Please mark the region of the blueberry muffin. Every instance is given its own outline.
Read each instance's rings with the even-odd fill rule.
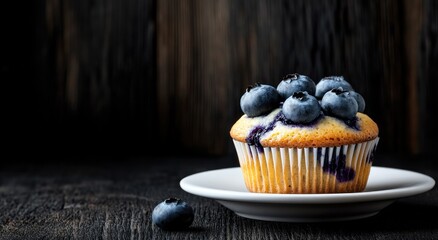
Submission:
[[[311,78],[304,75],[296,74],[289,74],[283,78],[277,87],[265,84],[257,84],[248,87],[240,100],[240,105],[244,114],[232,125],[230,135],[233,140],[246,186],[250,192],[267,193],[326,193],[359,192],[365,189],[379,138],[379,130],[377,125],[365,112],[365,99],[341,76],[333,76],[322,78],[316,85]]]

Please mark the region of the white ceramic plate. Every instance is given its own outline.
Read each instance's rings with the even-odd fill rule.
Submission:
[[[180,185],[183,190],[194,195],[213,199],[242,217],[260,220],[288,222],[314,222],[348,220],[357,219],[373,216],[398,199],[419,194],[432,189],[435,184],[435,180],[424,174],[406,170],[373,166],[371,170],[367,186],[364,192],[352,193],[310,194],[269,194],[248,192],[244,184],[243,178],[239,167],[206,171],[187,176],[180,181]]]

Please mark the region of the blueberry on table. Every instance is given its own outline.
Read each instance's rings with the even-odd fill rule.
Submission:
[[[358,112],[364,112],[365,108],[365,101],[362,95],[354,91],[350,91],[350,95],[351,93],[356,100],[358,104]]]
[[[320,99],[324,96],[324,94],[332,89],[340,87],[345,91],[352,91],[353,89],[350,83],[345,80],[343,76],[329,76],[321,79],[316,85],[315,98],[316,96],[319,100]]]
[[[310,95],[305,91],[300,91],[293,93],[293,95],[286,99],[286,100],[283,104],[282,109],[283,115],[288,119],[295,123],[307,123],[311,122],[317,118],[321,114],[321,109],[320,105],[318,101],[314,96]]]
[[[295,92],[302,91],[306,91],[308,94],[313,95],[315,94],[316,86],[313,80],[307,76],[294,73],[295,74],[290,74],[286,75],[278,85],[277,90],[284,100],[291,96]]]
[[[329,115],[344,119],[351,119],[355,117],[358,110],[358,104],[353,94],[349,91],[345,91],[340,87],[331,90],[325,93],[321,101],[321,106],[324,112]]]
[[[154,209],[152,213],[152,223],[164,230],[181,230],[189,227],[192,223],[194,219],[194,213],[193,208],[184,201],[180,199],[176,198],[168,198],[162,202],[157,205]]]
[[[253,86],[249,86],[246,91],[242,96],[240,100],[240,105],[243,112],[249,117],[254,117],[266,114],[270,112],[274,109],[279,107],[281,101],[281,97],[277,90],[272,86],[258,83]]]

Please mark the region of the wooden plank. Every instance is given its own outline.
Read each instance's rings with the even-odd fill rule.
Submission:
[[[129,148],[136,145],[147,147],[147,134],[155,135],[157,122],[156,115],[156,56],[155,33],[155,1],[142,0],[125,2],[121,1],[70,1],[48,0],[39,2],[39,14],[35,25],[39,29],[36,44],[37,51],[35,64],[39,67],[35,81],[40,88],[36,94],[41,110],[41,115],[46,117],[46,121],[40,121],[45,134],[49,134],[49,139],[59,139],[51,144],[66,143],[58,147],[73,151],[87,149],[99,151],[106,149]],[[131,149],[138,151],[138,147]],[[146,148],[141,147],[140,151]]]
[[[202,152],[212,154],[222,154],[226,152],[229,139],[228,131],[230,126],[229,115],[230,102],[229,98],[231,79],[230,80],[228,33],[228,10],[227,1],[157,1],[158,19],[157,23],[158,27],[157,43],[158,53],[158,106],[161,135],[164,142],[173,141],[173,147],[185,148],[191,151]]]
[[[438,140],[436,137],[438,134],[438,117],[435,113],[438,109],[437,93],[438,91],[438,68],[435,66],[438,66],[438,15],[436,14],[438,11],[438,4],[436,1],[424,0],[422,9],[423,13],[422,19],[421,40],[419,51],[419,59],[418,86],[419,110],[420,120],[419,118],[420,130],[419,135],[421,152],[432,154],[436,152],[435,148],[438,144]]]
[[[423,12],[423,1],[419,0],[411,1],[406,0],[404,3],[403,13],[404,21],[403,35],[404,43],[404,61],[406,62],[406,66],[404,69],[405,73],[405,77],[407,80],[407,96],[408,100],[407,113],[407,124],[408,134],[406,137],[409,141],[409,152],[416,154],[420,153],[420,149],[419,126],[420,128],[419,122],[422,117],[420,114],[419,85],[418,70],[421,32]]]

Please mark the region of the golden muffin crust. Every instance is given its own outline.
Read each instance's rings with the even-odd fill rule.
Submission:
[[[328,147],[349,144],[354,144],[367,141],[374,139],[378,136],[379,130],[377,125],[370,117],[363,113],[358,112],[356,115],[357,119],[356,125],[357,129],[349,126],[343,121],[337,118],[329,116],[323,116],[314,123],[307,126],[303,125],[285,125],[280,121],[274,122],[276,116],[281,112],[280,108],[273,111],[269,115],[251,118],[244,115],[234,123],[230,131],[230,136],[234,139],[244,143],[252,131],[257,127],[261,128],[272,127],[272,130],[268,130],[260,136],[260,142],[263,147],[295,147],[299,148],[312,147]]]

